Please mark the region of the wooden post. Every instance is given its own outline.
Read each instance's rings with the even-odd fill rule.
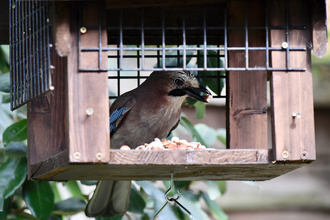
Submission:
[[[290,68],[302,68],[306,67],[307,71],[273,71],[271,77],[271,92],[272,114],[273,140],[274,160],[279,161],[283,161],[288,160],[292,161],[297,160],[315,160],[315,145],[313,107],[312,75],[311,70],[311,54],[309,44],[311,41],[311,30],[309,24],[309,10],[307,1],[292,0],[290,1],[268,1],[270,25],[286,25],[286,17],[288,14],[289,26],[306,26],[306,29],[295,29],[289,31],[289,47],[306,47],[306,51],[290,51],[289,56]],[[287,41],[285,36],[286,30],[280,30],[272,29],[270,33],[272,47],[282,47],[282,43]],[[273,67],[285,67],[286,63],[286,53],[284,49],[283,51],[274,51],[270,54]],[[300,114],[295,118],[293,114]]]
[[[255,71],[247,70],[245,71],[230,71],[228,75],[227,88],[228,97],[227,101],[229,110],[227,114],[228,137],[229,149],[267,149],[267,92],[266,88],[267,80],[267,76],[266,71]],[[245,26],[245,13],[248,13],[248,26],[265,25],[265,13],[263,1],[254,1],[250,2],[236,1],[229,2],[228,14],[229,26]],[[245,29],[229,29],[228,34],[228,47],[243,47],[247,46],[245,41],[247,36],[248,38],[248,46],[261,46],[265,47],[265,30],[259,30],[247,29],[248,37]],[[229,67],[265,67],[265,51],[250,51],[241,50],[237,51],[229,51]],[[248,63],[245,62],[246,54],[248,57]]]
[[[57,54],[55,50],[52,50],[52,60],[51,64],[56,68],[53,71],[53,81],[54,90],[44,95],[33,100],[27,104],[28,132],[28,179],[34,178],[34,174],[38,173],[48,172],[61,166],[68,163],[68,151],[66,131],[67,125],[66,123],[67,119],[67,103],[65,79],[66,77],[66,58],[60,58]],[[48,162],[47,166],[43,163],[46,159]]]
[[[81,31],[81,27],[78,26],[77,21],[78,17],[76,11],[72,7],[71,16],[72,50],[68,57],[68,119],[69,147],[70,151],[69,156],[71,162],[101,162],[105,163],[109,161],[109,149],[110,145],[109,130],[109,111],[108,88],[108,83],[107,72],[80,72],[78,68],[78,33],[80,37],[81,48],[99,48],[99,30],[91,30]],[[82,8],[82,25],[85,27],[93,26],[98,27],[100,15],[104,15],[105,8],[103,5],[104,2],[84,2],[79,4]],[[81,63],[84,63],[83,68],[98,68],[99,61],[98,57],[99,51],[92,51],[94,52],[81,53]],[[107,43],[106,30],[101,31],[101,46],[106,47]],[[107,53],[102,51],[102,60],[101,67],[104,68],[107,66]]]

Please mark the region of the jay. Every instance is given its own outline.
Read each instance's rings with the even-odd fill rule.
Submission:
[[[127,145],[131,147],[135,147],[152,142],[155,138],[164,139],[178,126],[180,119],[182,103],[188,96],[203,102],[207,102],[202,94],[211,94],[207,89],[201,86],[196,78],[188,71],[163,71],[161,72],[152,72],[150,76],[137,88],[122,95],[116,99],[110,108],[110,141],[111,149],[118,149],[123,145]],[[131,181],[99,181],[93,195],[86,208],[85,212],[88,217],[110,217],[123,214],[128,210]]]

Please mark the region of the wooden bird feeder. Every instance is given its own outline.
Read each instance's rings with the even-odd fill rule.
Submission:
[[[9,10],[9,33],[11,56],[12,110],[26,103],[28,107],[28,179],[61,181],[74,180],[168,180],[172,171],[176,180],[268,180],[300,167],[315,160],[315,148],[311,59],[311,49],[318,56],[325,54],[327,38],[325,0],[264,0],[260,1],[224,0],[194,0],[190,1],[172,0],[135,1],[125,0],[93,1],[24,1],[10,0],[8,8],[1,15],[5,17]],[[115,80],[119,83],[111,87],[119,96],[122,79],[140,80],[147,77],[142,71],[167,70],[165,59],[172,50],[176,59],[184,61],[180,69],[204,71],[226,71],[227,149],[217,150],[165,150],[161,151],[133,150],[127,151],[110,149],[109,124],[109,105],[108,80]],[[267,117],[271,117],[272,131],[272,149],[267,149]],[[208,66],[206,59],[210,55],[223,59],[224,66]],[[267,80],[270,80],[270,108],[271,114],[267,115]],[[191,58],[202,61],[200,67],[190,67],[185,62]],[[137,72],[137,77],[125,77],[122,72],[131,70]],[[2,33],[1,43],[8,43],[7,33]]]

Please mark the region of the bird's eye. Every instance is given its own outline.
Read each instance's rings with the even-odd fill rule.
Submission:
[[[182,79],[175,79],[175,84],[178,86],[182,86],[184,83]]]

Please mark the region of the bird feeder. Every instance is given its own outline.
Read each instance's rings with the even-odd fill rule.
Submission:
[[[322,56],[326,50],[325,2],[320,0],[276,0],[258,1],[224,0],[193,0],[188,2],[179,0],[129,1],[124,0],[94,1],[25,1],[9,0],[10,30],[11,103],[14,110],[27,102],[28,114],[28,179],[61,181],[72,180],[167,180],[173,172],[175,180],[268,180],[300,167],[315,160],[315,148],[311,59],[311,49],[318,56]],[[163,70],[178,70],[205,71],[204,77],[212,78],[218,81],[226,80],[226,95],[217,94],[216,98],[225,98],[227,113],[227,149],[215,150],[163,150],[158,151],[136,150],[125,151],[111,149],[109,131],[109,103],[108,82],[116,81],[111,87],[117,97],[124,92],[121,88],[125,80],[133,80],[137,85],[147,76],[145,71],[158,71]],[[267,117],[271,118],[272,149],[267,148]],[[270,80],[270,108],[271,114],[267,115],[267,80]],[[182,64],[176,67],[167,66],[166,59],[176,59]],[[211,67],[206,60],[212,56],[221,61]],[[189,66],[186,61],[196,59],[199,66]],[[124,71],[134,71],[136,76],[126,76]]]

